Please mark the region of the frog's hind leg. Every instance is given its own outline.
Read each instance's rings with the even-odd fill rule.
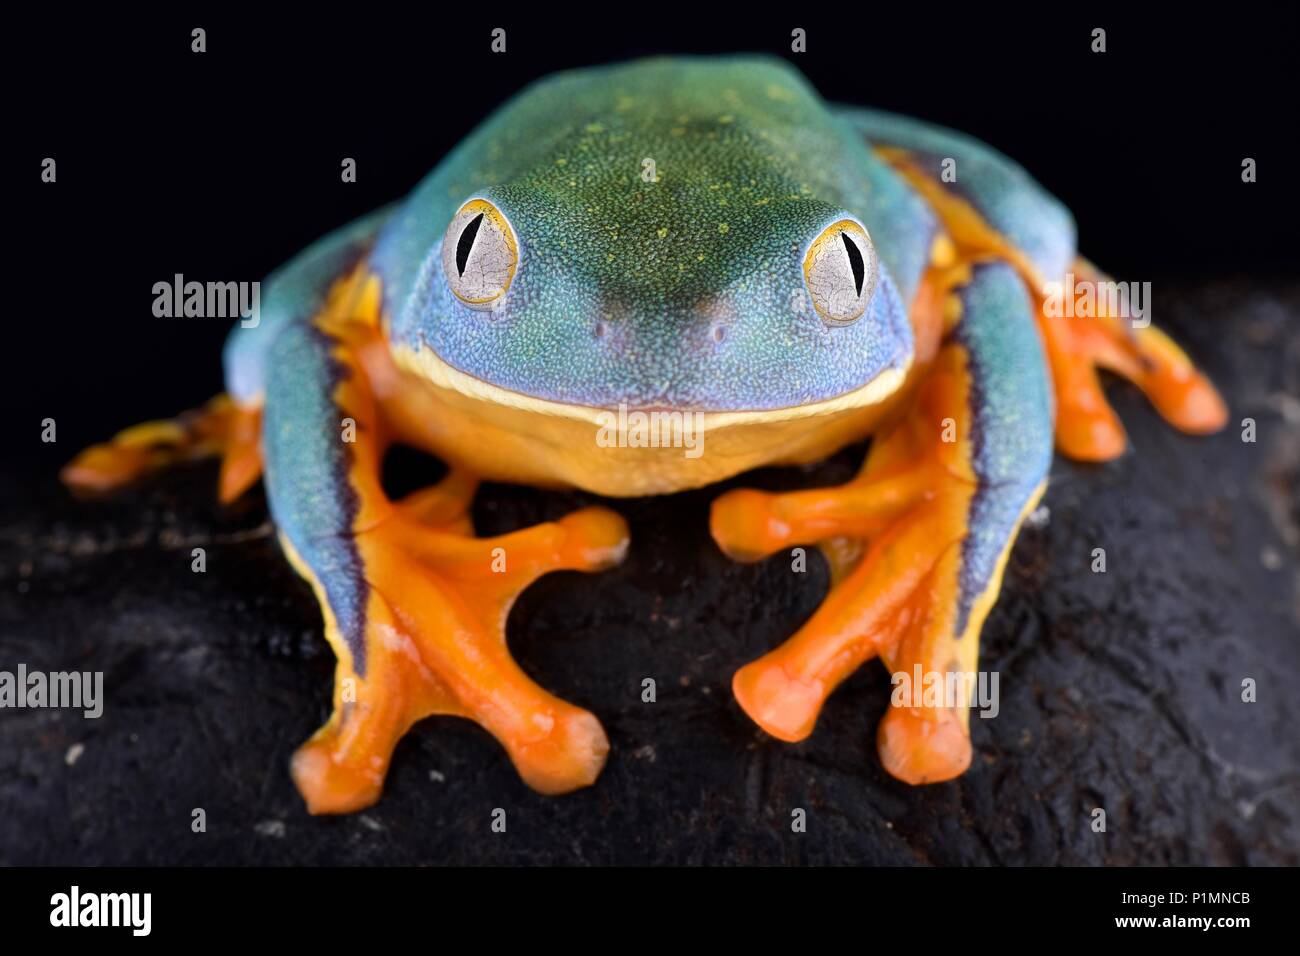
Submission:
[[[721,547],[733,556],[752,559],[798,543],[821,542],[832,558],[833,584],[826,600],[791,640],[737,671],[732,685],[741,707],[771,735],[794,742],[810,734],[825,698],[866,660],[879,654],[905,687],[917,677],[962,691],[955,696],[904,695],[882,721],[878,740],[882,761],[892,774],[913,783],[944,781],[962,772],[970,762],[967,683],[977,673],[979,629],[997,594],[1005,558],[1024,514],[1041,495],[1051,456],[1050,394],[1046,367],[1023,283],[1010,267],[994,263],[976,268],[969,284],[956,294],[963,318],[945,340],[907,418],[875,441],[859,476],[843,487],[774,495],[738,489],[715,501],[710,528]]]
[[[607,509],[589,508],[555,521],[492,539],[474,538],[468,515],[476,484],[455,468],[441,484],[394,502],[381,488],[380,468],[388,437],[360,355],[368,331],[323,325],[286,327],[268,357],[280,373],[268,381],[265,420],[268,496],[288,554],[317,592],[337,660],[333,716],[294,756],[292,774],[312,813],[350,812],[377,800],[395,744],[413,723],[433,713],[473,718],[502,743],[524,780],[540,792],[559,793],[592,783],[602,766],[609,745],[595,717],[541,689],[512,661],[503,631],[512,600],[536,577],[556,569],[597,570],[620,560],[628,538],[623,520]]]
[[[255,483],[261,474],[260,433],[261,405],[241,405],[226,395],[219,395],[199,409],[184,413],[175,419],[147,422],[122,431],[108,441],[85,449],[62,469],[60,479],[69,487],[82,492],[105,492],[124,486],[148,473],[178,462],[218,456],[222,459],[219,483],[219,498],[224,504],[232,501]]]
[[[933,207],[963,261],[997,258],[1015,265],[1035,298],[1037,317],[1053,378],[1057,411],[1055,429],[1056,445],[1070,458],[1105,461],[1121,454],[1127,444],[1123,427],[1105,396],[1097,372],[1104,368],[1136,383],[1166,420],[1181,430],[1198,434],[1216,431],[1225,425],[1228,410],[1214,388],[1171,339],[1134,315],[1121,314],[1136,305],[1137,296],[1120,296],[1131,288],[1114,283],[1076,256],[1075,225],[1068,211],[1012,160],[969,136],[887,112],[852,108],[841,110],[841,117],[864,137]]]
[[[1119,287],[1084,259],[1076,259],[1062,286],[1062,297],[1069,295],[1068,288],[1085,289],[1092,298],[1084,314],[1061,314],[1060,299],[1051,291],[1041,299],[1039,322],[1051,364],[1058,397],[1057,442],[1064,453],[1079,460],[1107,460],[1120,454],[1126,444],[1123,429],[1102,391],[1096,370],[1105,368],[1139,387],[1164,419],[1182,431],[1199,435],[1221,430],[1227,419],[1227,408],[1216,390],[1172,339],[1151,324],[1137,325],[1122,302],[1117,306],[1110,291]]]

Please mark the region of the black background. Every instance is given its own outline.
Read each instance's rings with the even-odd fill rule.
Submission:
[[[556,69],[655,53],[763,51],[791,58],[827,98],[902,111],[975,134],[1016,158],[1075,212],[1084,253],[1121,279],[1153,280],[1222,274],[1293,275],[1298,253],[1294,168],[1296,14],[1246,7],[1203,15],[1090,8],[1058,13],[907,5],[907,12],[877,4],[769,11],[622,3],[526,12],[429,4],[398,15],[363,8],[240,17],[217,11],[64,15],[60,7],[23,15],[8,32],[7,180],[17,193],[10,217],[8,359],[3,377],[5,406],[31,437],[5,449],[11,467],[48,475],[74,450],[127,424],[193,407],[221,389],[219,349],[228,327],[222,320],[162,320],[151,315],[152,284],[178,273],[204,280],[256,280],[331,228],[405,193],[490,110],[529,81]],[[58,446],[37,442],[41,418],[59,422]],[[508,30],[508,53],[490,53],[490,32],[497,25]],[[790,30],[808,30],[808,53],[790,54]],[[39,181],[45,155],[58,160],[58,183]],[[207,29],[207,53],[190,52],[192,27]],[[358,161],[358,183],[341,183],[340,160]],[[1259,182],[1242,184],[1241,160],[1258,160]],[[1107,29],[1107,53],[1089,51],[1094,26]]]

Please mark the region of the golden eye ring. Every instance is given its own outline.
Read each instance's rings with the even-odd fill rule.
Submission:
[[[466,202],[453,217],[444,237],[442,248],[443,270],[451,291],[461,302],[474,309],[488,310],[496,307],[504,298],[518,270],[520,258],[518,241],[511,225],[503,213],[489,201],[481,198],[475,198]]]
[[[853,323],[863,315],[873,296],[878,277],[878,263],[873,244],[865,228],[855,220],[846,218],[837,221],[823,230],[809,246],[803,260],[804,281],[815,310],[825,323],[832,326],[844,326]]]

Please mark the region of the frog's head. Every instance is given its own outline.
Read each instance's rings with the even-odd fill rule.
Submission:
[[[421,190],[441,221],[439,242],[425,256],[408,307],[391,330],[413,354],[519,396],[573,406],[768,412],[837,403],[875,403],[899,387],[912,358],[912,332],[905,307],[859,212],[870,203],[860,176],[864,147],[838,125],[797,73],[765,61],[678,61],[654,61],[551,79],[525,93],[466,142]]]

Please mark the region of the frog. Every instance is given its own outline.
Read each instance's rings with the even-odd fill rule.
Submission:
[[[1073,216],[1016,162],[976,138],[903,115],[825,100],[788,60],[739,55],[652,58],[563,72],[534,81],[472,131],[406,197],[323,237],[262,282],[259,320],[239,322],[224,347],[225,392],[191,413],[134,427],[77,455],[60,474],[73,490],[104,493],[174,462],[219,457],[218,498],[231,503],[261,480],[282,552],[315,593],[336,664],[331,716],[293,755],[289,770],[310,814],[353,813],[379,800],[396,743],[423,717],[447,714],[475,721],[500,743],[523,781],[543,795],[571,792],[595,783],[611,747],[598,717],[539,686],[510,655],[504,629],[514,600],[541,575],[561,570],[597,573],[620,563],[631,543],[616,500],[705,488],[758,468],[806,466],[868,441],[861,467],[845,484],[776,493],[736,484],[711,502],[709,532],[726,557],[750,563],[811,546],[825,557],[829,583],[824,600],[793,635],[753,661],[737,661],[730,690],[744,715],[778,742],[808,739],[830,694],[873,657],[897,675],[976,673],[981,629],[1000,592],[1011,546],[1043,495],[1055,451],[1080,462],[1109,462],[1125,452],[1127,436],[1102,388],[1102,371],[1134,384],[1169,424],[1191,435],[1222,429],[1228,410],[1212,383],[1165,333],[1110,306],[1082,316],[1050,308],[1053,286],[1111,281],[1077,252]],[[970,701],[937,695],[890,706],[876,729],[878,760],[892,777],[916,786],[954,780],[971,766]],[[473,500],[484,481],[586,492],[607,501],[504,535],[479,537],[472,522]],[[394,444],[437,456],[447,471],[429,486],[390,498],[380,472]],[[635,416],[666,416],[665,441],[628,440]]]

